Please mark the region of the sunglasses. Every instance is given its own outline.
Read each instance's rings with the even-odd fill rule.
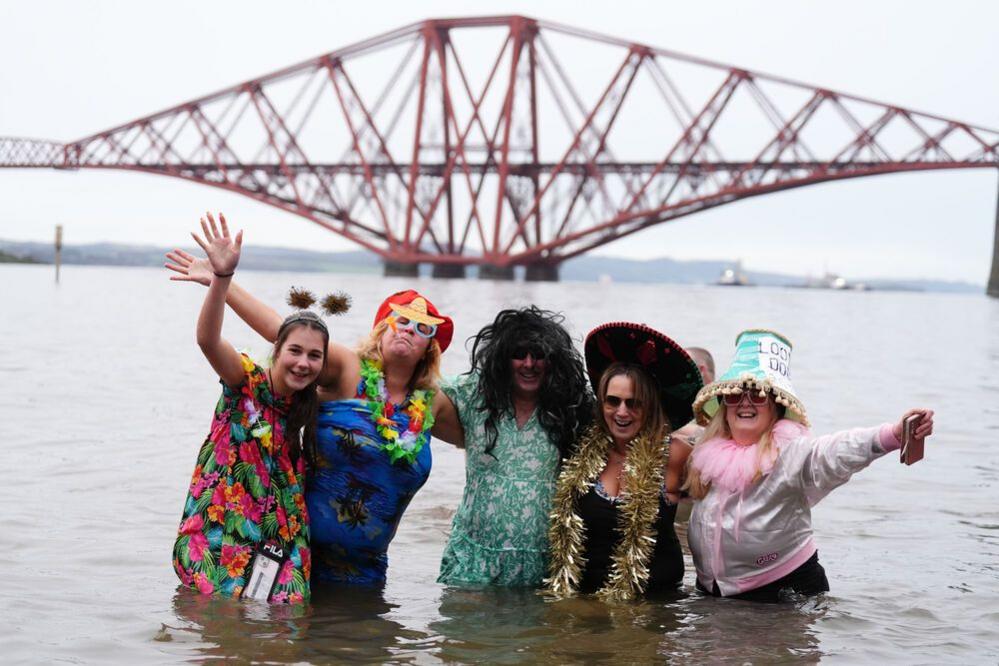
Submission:
[[[605,395],[603,401],[604,405],[612,409],[618,409],[622,402],[629,411],[634,411],[639,409],[643,406],[641,400],[634,398],[629,398],[623,399],[618,396],[610,395]]]
[[[548,355],[544,350],[537,346],[529,345],[517,346],[511,353],[510,357],[514,360],[523,360],[530,356],[536,361],[545,361]]]
[[[730,406],[737,406],[743,401],[743,397],[748,397],[749,404],[758,405],[765,404],[769,398],[766,392],[762,394],[753,390],[747,390],[738,394],[725,394],[723,397],[724,404]]]
[[[412,330],[421,337],[429,339],[434,337],[437,331],[437,325],[416,322],[405,317],[397,317],[389,317],[390,323],[395,329]]]

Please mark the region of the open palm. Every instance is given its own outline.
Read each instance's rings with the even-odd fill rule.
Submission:
[[[205,236],[203,240],[197,233],[192,232],[192,237],[205,252],[212,269],[216,275],[227,276],[233,273],[239,261],[241,251],[242,231],[237,232],[235,236],[231,236],[224,216],[220,213],[219,217],[220,225],[217,225],[215,219],[211,213],[207,213],[206,218],[201,218],[200,223]]]

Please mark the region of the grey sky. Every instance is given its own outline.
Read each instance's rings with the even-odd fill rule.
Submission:
[[[0,51],[0,134],[69,141],[403,25],[429,17],[522,13],[999,129],[999,39],[999,4],[991,2],[797,2],[453,2],[387,3],[303,2],[40,2],[0,4],[0,24],[6,28]],[[989,271],[996,206],[997,175],[993,169],[885,176],[813,186],[730,205],[651,229],[600,249],[600,253],[634,257],[742,258],[748,268],[815,274],[827,269],[852,277],[907,276],[984,281]],[[236,195],[167,178],[132,173],[1,170],[0,181],[0,239],[49,240],[56,222],[65,225],[67,242],[183,243],[202,209],[223,209],[247,234],[248,242],[334,250],[350,244],[306,221]]]

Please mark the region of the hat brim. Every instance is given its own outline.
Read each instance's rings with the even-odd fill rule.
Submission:
[[[697,365],[682,347],[670,338],[646,325],[626,322],[613,322],[597,327],[588,334],[584,345],[587,370],[593,390],[597,393],[601,377],[606,369],[614,363],[624,363],[641,367],[652,377],[657,386],[662,406],[672,429],[677,430],[693,418],[691,404],[703,384]]]
[[[389,308],[395,313],[418,323],[430,325],[438,325],[443,324],[446,320],[442,318],[435,317],[427,313],[410,308],[406,305],[390,303]]]
[[[740,394],[746,390],[767,392],[774,396],[776,403],[785,407],[787,416],[807,427],[810,425],[805,408],[797,397],[773,384],[768,379],[761,379],[748,373],[738,378],[714,382],[702,388],[697,394],[693,404],[693,410],[699,424],[706,425],[721,407],[721,401],[724,395],[733,394]]]

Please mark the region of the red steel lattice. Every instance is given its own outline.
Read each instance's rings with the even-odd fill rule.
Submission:
[[[426,20],[67,144],[0,137],[0,167],[112,168],[160,173],[231,190],[307,218],[397,263],[483,264],[501,271],[525,264],[543,274],[569,258],[655,224],[749,197],[831,180],[905,171],[999,166],[999,131],[551,23],[517,16]]]

